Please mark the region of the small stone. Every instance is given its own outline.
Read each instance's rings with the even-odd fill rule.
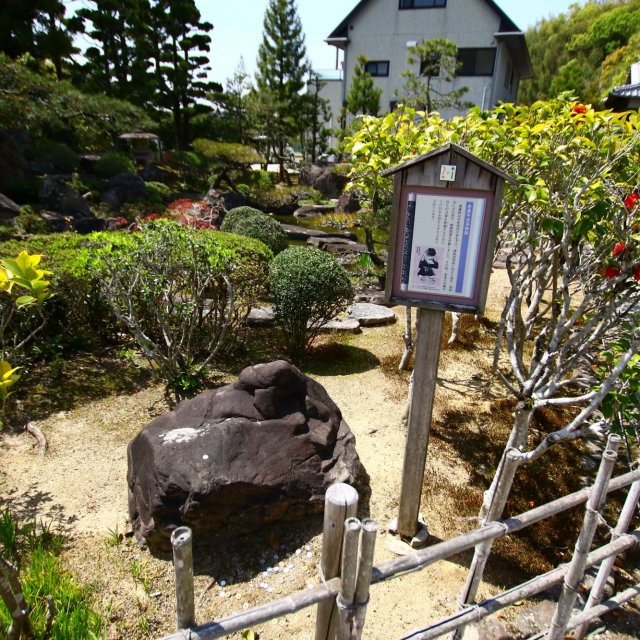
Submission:
[[[220,586],[222,587],[226,586],[227,583],[226,580],[223,579],[219,581]]]

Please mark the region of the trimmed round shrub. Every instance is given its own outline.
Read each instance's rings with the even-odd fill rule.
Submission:
[[[94,168],[95,173],[100,177],[104,179],[108,179],[122,173],[135,173],[135,163],[126,154],[119,152],[117,153],[108,154],[96,161]]]
[[[79,159],[77,154],[66,144],[52,141],[44,141],[36,146],[34,153],[34,159],[39,164],[44,164],[47,168],[48,172],[54,172],[71,173],[79,167]]]
[[[161,204],[167,201],[173,192],[171,188],[163,183],[152,181],[144,182],[149,196],[149,200],[155,204]]]
[[[276,320],[283,330],[289,354],[294,357],[300,356],[306,352],[322,327],[346,307],[353,299],[353,291],[349,277],[346,271],[333,256],[318,249],[307,247],[292,247],[276,256],[271,264],[269,278],[269,286],[275,309]]]
[[[254,238],[263,242],[276,255],[285,250],[288,245],[287,237],[280,223],[258,210],[247,206],[230,210],[226,215],[221,226],[221,230],[227,232]]]

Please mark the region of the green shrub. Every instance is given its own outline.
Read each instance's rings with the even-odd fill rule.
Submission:
[[[305,186],[294,186],[283,188],[274,188],[267,190],[253,190],[247,199],[249,205],[257,208],[264,212],[275,213],[279,215],[292,215],[298,207],[298,201],[308,199],[314,199],[320,196],[319,192],[311,187]]]
[[[268,191],[274,188],[278,181],[278,174],[259,169],[252,171],[249,176],[250,184],[253,189],[257,190]]]
[[[51,291],[57,292],[47,303],[45,310],[47,322],[41,333],[36,348],[43,351],[42,355],[48,356],[52,348],[59,350],[88,348],[107,341],[112,341],[117,332],[116,320],[101,297],[97,281],[86,271],[85,264],[91,253],[89,236],[82,236],[70,232],[57,234],[35,236],[22,240],[12,240],[0,243],[0,259],[15,256],[25,249],[31,254],[43,255],[42,262],[51,273]]]
[[[197,190],[207,187],[207,179],[209,174],[207,162],[205,158],[197,152],[185,151],[179,151],[174,153],[169,163],[170,167],[178,172],[180,180],[187,189],[192,187]]]
[[[131,173],[135,172],[135,165],[131,158],[121,152],[106,155],[97,161],[94,166],[95,173],[100,177],[104,179],[108,179],[118,174],[130,172]]]
[[[251,187],[249,185],[242,183],[240,183],[236,185],[236,190],[240,193],[246,197],[246,196],[250,195],[251,191]]]
[[[150,181],[145,183],[146,188],[149,195],[149,200],[158,205],[166,203],[174,191],[168,186],[160,182]]]
[[[270,291],[275,307],[276,318],[284,333],[288,351],[292,357],[298,357],[306,352],[321,328],[325,324],[350,303],[353,297],[353,290],[347,273],[334,257],[318,249],[305,247],[292,247],[276,256],[271,265],[269,279]]]
[[[240,207],[230,210],[225,217],[221,226],[222,231],[233,233],[257,239],[267,245],[275,255],[286,249],[288,245],[287,237],[280,223],[256,209],[249,207]]]
[[[203,156],[210,162],[214,164],[222,164],[230,166],[238,166],[255,164],[263,161],[263,158],[251,147],[238,143],[216,141],[204,138],[200,138],[193,141],[192,145],[195,151],[199,153]]]
[[[26,603],[29,608],[28,620],[33,633],[32,637],[37,639],[70,640],[96,639],[102,636],[102,623],[99,615],[91,609],[90,594],[87,588],[80,586],[73,576],[61,566],[58,556],[62,548],[62,538],[43,525],[37,527],[33,524],[19,525],[7,509],[0,516],[0,554],[19,569],[18,577]],[[11,624],[11,615],[4,600],[0,597],[0,633]],[[49,628],[47,597],[50,597],[54,615]]]
[[[100,282],[102,292],[115,316],[136,340],[146,357],[167,383],[167,389],[182,397],[195,391],[206,376],[208,367],[224,344],[233,341],[235,331],[248,312],[255,297],[266,290],[267,264],[272,255],[262,243],[248,242],[213,231],[196,230],[167,220],[142,225],[139,232],[130,234],[106,233],[94,234],[92,240],[97,250],[88,267]]]
[[[77,154],[66,144],[48,140],[40,143],[36,146],[32,153],[33,158],[38,164],[45,166],[47,172],[71,173],[77,169],[79,165],[79,159]]]

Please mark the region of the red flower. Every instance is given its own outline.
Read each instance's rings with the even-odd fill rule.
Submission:
[[[624,200],[624,204],[627,209],[633,209],[637,205],[640,200],[640,195],[634,192],[626,196]]]
[[[622,242],[618,242],[615,246],[612,252],[612,253],[614,257],[618,257],[625,252],[626,248],[626,244]]]
[[[621,271],[620,268],[613,266],[607,266],[604,271],[603,275],[608,278],[611,279],[616,277],[620,275]]]
[[[576,104],[572,109],[572,114],[576,115],[580,114],[584,114],[586,113],[586,109],[585,105],[580,104]]]
[[[633,278],[637,281],[640,281],[640,263],[635,266]]]

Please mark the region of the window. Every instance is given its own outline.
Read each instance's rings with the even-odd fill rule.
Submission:
[[[458,50],[458,60],[461,65],[457,72],[457,76],[491,76],[493,72],[496,52],[495,48],[462,48]]]
[[[364,71],[372,76],[385,77],[389,75],[389,61],[368,61],[364,66]]]
[[[446,7],[446,0],[400,0],[399,7],[401,9],[407,9],[430,8],[437,8]]]
[[[508,63],[505,75],[505,80],[504,85],[507,90],[512,90],[514,81],[514,69],[511,63]]]
[[[390,101],[389,107],[389,111],[392,112],[396,110],[398,103],[397,99],[392,101]]]

